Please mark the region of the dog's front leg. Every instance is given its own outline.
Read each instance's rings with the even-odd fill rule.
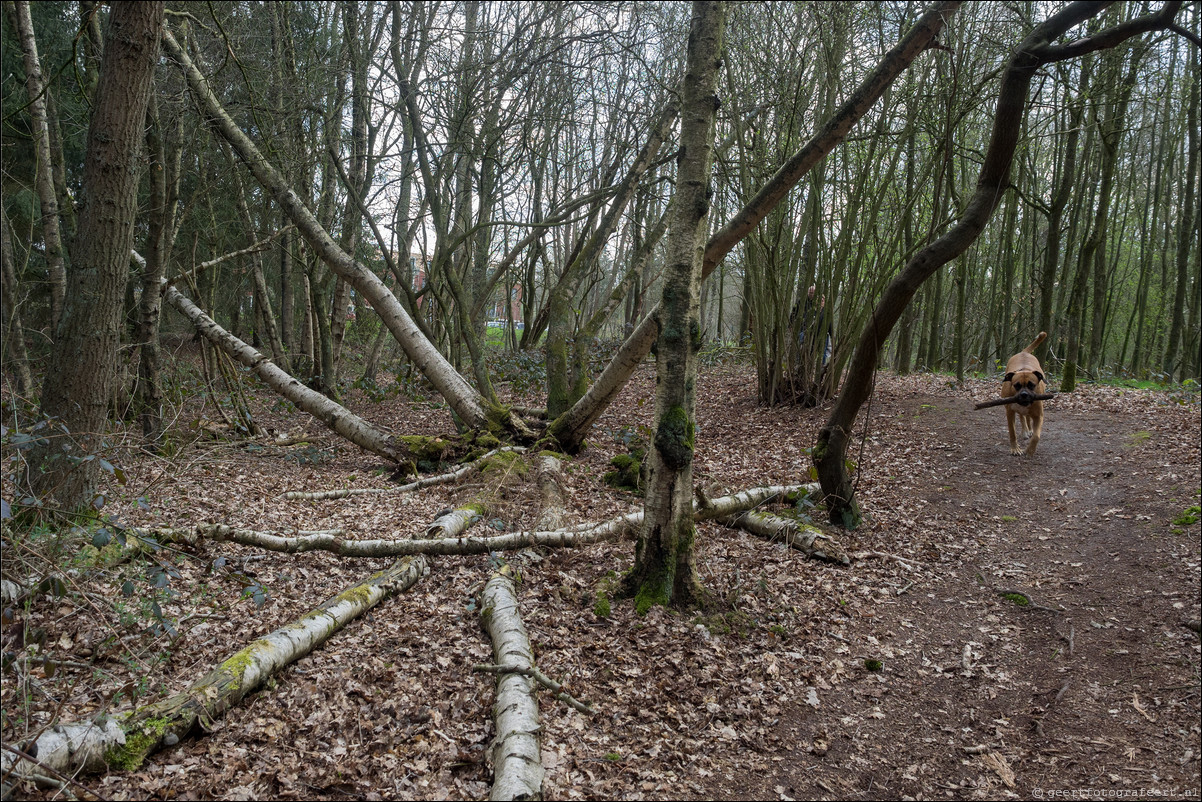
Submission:
[[[1022,452],[1018,445],[1015,426],[1015,421],[1016,413],[1012,410],[1008,406],[1006,410],[1008,428],[1011,452],[1014,455],[1020,455]]]
[[[1033,456],[1040,439],[1042,427],[1042,410],[1033,410],[1030,416],[1030,438],[1026,450],[1026,456]]]

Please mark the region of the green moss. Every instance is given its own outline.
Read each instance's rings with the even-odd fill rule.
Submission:
[[[1202,508],[1198,505],[1194,505],[1185,509],[1182,514],[1173,520],[1172,523],[1179,526],[1187,526],[1197,522],[1202,514]]]
[[[821,433],[818,440],[813,449],[812,455],[814,463],[820,463],[825,460],[829,443],[826,437]]]
[[[454,443],[446,438],[434,436],[425,436],[403,435],[396,437],[396,441],[405,449],[406,460],[411,462],[436,464],[442,461],[445,457],[453,452]]]
[[[643,617],[650,611],[651,607],[657,605],[667,607],[671,599],[672,577],[665,571],[660,571],[646,579],[639,586],[634,598],[635,610],[638,616]]]
[[[482,466],[481,473],[486,476],[498,477],[513,474],[524,477],[528,471],[528,465],[519,452],[506,451],[492,455]]]
[[[486,452],[503,446],[506,444],[491,432],[479,432],[473,439],[473,444],[477,449],[482,449]]]
[[[125,771],[134,771],[142,766],[146,758],[158,745],[171,722],[164,718],[145,720],[126,733],[125,743],[111,747],[104,755],[105,762],[111,767]]]
[[[609,463],[617,470],[604,473],[602,478],[604,483],[612,487],[637,493],[641,493],[641,486],[640,477],[641,463],[639,459],[631,455],[622,454],[614,457]]]
[[[882,670],[883,666],[882,661],[869,658],[864,660],[864,664],[866,669],[871,672],[878,672]]]
[[[740,610],[732,610],[727,612],[700,616],[693,619],[693,623],[703,625],[712,635],[717,636],[732,634],[745,638],[758,626],[758,622],[748,614]],[[782,627],[776,634],[783,635],[784,631]]]
[[[595,615],[599,618],[609,618],[612,612],[611,603],[606,593],[602,591],[598,591],[593,609]]]
[[[253,662],[252,654],[255,644],[252,645],[235,654],[220,664],[220,670],[228,674],[236,680],[239,685],[241,684],[241,679],[247,669]]]
[[[1015,593],[1010,593],[1006,594],[1003,594],[1003,598],[1011,601],[1019,606],[1028,606],[1030,603],[1028,598],[1021,594]]]
[[[363,605],[370,602],[371,588],[368,584],[363,583],[347,589],[338,594],[335,598],[341,601],[347,601],[357,605]],[[324,611],[314,611],[308,615],[314,616],[324,614]]]
[[[731,628],[724,616],[719,614],[708,616],[699,616],[693,619],[693,623],[703,625],[709,633],[714,636],[721,636],[731,633]]]
[[[84,567],[91,567],[104,568],[118,565],[140,550],[140,547],[131,543],[128,547],[122,544],[118,539],[113,538],[102,549],[90,544],[82,546],[74,559],[77,564]],[[134,542],[140,544],[140,540],[132,538]]]
[[[664,462],[665,466],[674,471],[679,471],[689,465],[693,459],[694,437],[695,432],[693,424],[684,408],[674,405],[661,417],[655,434],[654,443]]]

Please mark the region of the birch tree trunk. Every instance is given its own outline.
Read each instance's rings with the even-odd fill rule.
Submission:
[[[47,111],[47,88],[43,80],[28,0],[5,4],[19,39],[26,76],[26,87],[36,161],[36,189],[40,207],[40,223],[49,275],[51,305],[50,326],[52,337],[57,337],[57,330],[62,315],[67,281],[63,239],[60,228],[59,205],[53,181],[54,170],[51,154],[51,145]]]
[[[322,261],[367,298],[415,365],[432,383],[466,426],[473,428],[487,428],[491,416],[499,423],[507,426],[513,421],[504,411],[486,407],[485,401],[422,334],[411,318],[381,279],[337,245],[323,226],[287,183],[276,168],[229,116],[209,87],[206,80],[168,30],[163,31],[164,48],[182,68],[189,85],[218,131],[233,147],[258,181],[275,199]]]
[[[667,238],[663,296],[657,316],[657,345],[656,430],[647,459],[648,472],[644,523],[636,546],[635,565],[625,581],[625,590],[636,598],[636,610],[642,615],[654,604],[693,607],[701,602],[703,594],[695,560],[695,527],[692,514],[692,463],[694,450],[696,358],[701,342],[699,297],[709,199],[718,96],[717,85],[727,11],[725,2],[694,2],[689,38],[688,63],[681,104],[681,152]]]
[[[496,734],[490,751],[494,770],[494,781],[489,800],[538,800],[542,798],[543,768],[541,762],[541,726],[534,680],[519,672],[498,673],[493,711]],[[529,638],[519,613],[515,586],[507,567],[490,579],[481,594],[481,616],[492,640],[494,661],[497,665],[526,669],[534,668],[534,657]]]
[[[277,366],[268,358],[221,327],[193,303],[172,286],[165,286],[164,298],[193,323],[198,332],[215,345],[251,369],[273,390],[319,420],[329,428],[362,448],[394,462],[402,462],[405,455],[392,436],[380,431],[323,394],[312,390]]]

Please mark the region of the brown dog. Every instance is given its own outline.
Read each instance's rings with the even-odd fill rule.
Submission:
[[[1022,454],[1017,442],[1015,423],[1016,416],[1020,418],[1024,432],[1030,432],[1030,437],[1026,450],[1026,456],[1033,456],[1041,436],[1043,417],[1043,401],[1034,400],[1034,396],[1046,393],[1046,381],[1039,362],[1031,352],[1042,343],[1047,336],[1046,332],[1041,332],[1030,345],[1009,359],[1001,390],[1002,398],[1017,397],[1017,401],[1005,405],[1012,455]]]

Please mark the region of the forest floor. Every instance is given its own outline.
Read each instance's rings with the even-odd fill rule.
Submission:
[[[973,411],[972,402],[995,398],[999,382],[975,380],[960,388],[943,375],[882,376],[860,421],[858,493],[868,521],[858,531],[833,533],[847,551],[864,555],[846,567],[810,560],[793,550],[712,523],[699,526],[699,564],[715,608],[703,615],[655,609],[640,619],[628,601],[614,601],[607,615],[597,598],[633,563],[630,541],[505,555],[522,572],[518,598],[539,667],[598,710],[589,718],[540,693],[546,798],[841,799],[1198,797],[1200,782],[1200,641],[1186,624],[1200,619],[1200,525],[1182,514],[1199,503],[1201,449],[1198,397],[1090,385],[1048,403],[1043,439],[1034,458],[1010,456],[1003,409]],[[106,799],[278,799],[485,798],[493,777],[484,755],[492,736],[493,677],[471,671],[492,656],[475,597],[492,570],[488,557],[432,557],[429,576],[353,623],[200,734],[154,756],[141,770],[79,780]],[[52,658],[50,663],[16,662],[2,676],[3,741],[17,742],[57,718],[67,722],[182,690],[224,657],[389,563],[313,553],[283,555],[215,542],[194,550],[158,553],[159,568],[136,562],[72,574],[70,595],[41,597],[4,629],[4,652]],[[128,479],[107,507],[129,525],[182,526],[219,522],[259,529],[345,528],[364,538],[418,536],[438,512],[483,490],[480,477],[415,493],[318,502],[283,500],[284,491],[390,485],[385,464],[264,397],[254,401],[260,422],[281,433],[304,428],[308,443],[289,447],[207,436],[196,409],[184,409],[173,430],[177,448],[171,459],[129,455],[120,464]],[[704,367],[699,383],[696,481],[713,495],[754,486],[808,481],[809,455],[825,410],[759,407],[750,366]],[[601,483],[609,461],[651,416],[654,368],[646,363],[597,425],[587,451],[565,465],[568,522],[599,521],[639,508],[641,499]],[[453,431],[446,408],[399,394],[373,404],[355,392],[349,406],[398,434]],[[532,472],[510,478],[483,525],[510,531],[531,528],[540,506]],[[146,631],[152,601],[180,636],[173,641]],[[13,795],[49,799],[61,792],[15,788]]]

